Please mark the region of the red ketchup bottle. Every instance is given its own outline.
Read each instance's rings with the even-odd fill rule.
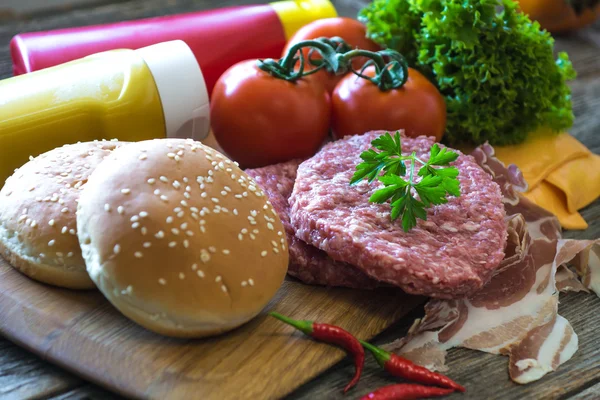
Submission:
[[[266,4],[234,7],[117,23],[40,32],[20,33],[11,40],[10,47],[14,74],[18,75],[57,65],[103,51],[125,48],[136,49],[165,41],[182,40],[191,48],[201,68],[209,94],[219,77],[227,68],[240,61],[253,58],[279,58],[287,40],[302,26],[316,19],[335,17],[337,12],[329,0],[289,0]]]

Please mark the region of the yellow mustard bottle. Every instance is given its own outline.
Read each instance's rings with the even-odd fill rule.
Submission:
[[[32,156],[36,156],[64,144],[103,139],[118,139],[124,141],[136,141],[154,138],[177,137],[201,140],[209,134],[209,105],[208,94],[202,73],[190,48],[182,40],[161,43],[136,50],[115,50],[99,53],[77,60],[24,75],[0,81],[0,188],[9,176]]]

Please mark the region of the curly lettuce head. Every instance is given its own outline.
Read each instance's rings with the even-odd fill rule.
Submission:
[[[553,53],[554,41],[548,33],[541,30],[538,24],[516,10],[516,4],[511,0],[376,0],[361,12],[360,17],[367,25],[368,37],[384,45],[402,52],[411,64],[433,79],[446,99],[448,114],[445,141],[451,144],[468,143],[480,144],[486,141],[500,145],[521,143],[530,132],[543,125],[557,132],[571,127],[574,120],[569,87],[565,83],[576,76],[566,53],[560,53],[556,60]]]

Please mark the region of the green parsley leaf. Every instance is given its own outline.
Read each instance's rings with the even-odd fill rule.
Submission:
[[[425,208],[435,205],[447,203],[447,195],[460,196],[460,184],[457,178],[459,173],[458,168],[449,166],[450,162],[454,161],[458,158],[458,154],[446,148],[440,148],[437,144],[433,145],[430,151],[430,159],[426,162],[422,161],[413,153],[407,156],[402,156],[401,139],[397,131],[394,137],[387,133],[375,139],[371,143],[375,149],[370,149],[364,152],[360,156],[363,162],[358,165],[349,184],[354,184],[366,178],[371,182],[376,178],[385,186],[377,190],[369,198],[370,202],[382,204],[389,200],[392,206],[390,217],[395,220],[401,217],[403,230],[408,231],[417,225],[417,217],[426,221],[427,215]],[[417,174],[423,178],[418,182],[413,180],[414,167],[417,162],[422,165]],[[409,161],[411,172],[407,178],[405,161]],[[413,197],[413,189],[419,198]],[[384,175],[379,175],[383,171]]]

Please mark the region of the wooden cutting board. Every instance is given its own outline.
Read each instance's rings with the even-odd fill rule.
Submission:
[[[171,339],[147,331],[124,317],[97,291],[80,292],[56,288],[33,281],[16,271],[0,257],[0,334],[44,358],[109,389],[129,397],[161,399],[269,399],[282,397],[342,359],[345,353],[336,348],[315,342],[265,314],[272,309],[298,319],[311,319],[340,325],[362,339],[370,339],[422,302],[422,298],[407,295],[395,288],[368,291],[310,286],[287,279],[274,298],[260,315],[239,329],[215,338],[192,340]]]
[[[229,333],[214,338],[194,340],[171,339],[148,331],[125,318],[97,291],[78,292],[54,287],[36,282],[19,273],[0,257],[0,334],[44,358],[109,389],[129,397],[161,399],[211,399],[280,398],[341,360],[346,353],[334,347],[314,342],[292,328],[265,314],[272,309],[296,319],[308,319],[340,325],[362,339],[371,339],[425,300],[419,297],[407,295],[393,288],[368,291],[310,286],[288,279],[260,315],[245,325]],[[204,143],[221,151],[212,133]]]

